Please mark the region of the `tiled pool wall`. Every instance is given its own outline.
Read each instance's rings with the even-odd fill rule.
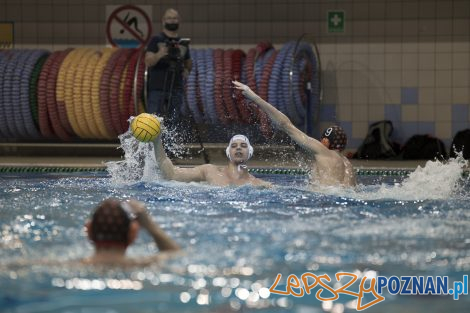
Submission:
[[[0,22],[12,22],[14,26],[14,48],[42,48],[53,50],[84,46],[100,48],[106,45],[106,11],[109,5],[133,4],[150,6],[154,32],[159,31],[163,12],[166,8],[175,7],[183,17],[180,32],[183,37],[190,37],[194,48],[218,47],[248,49],[263,41],[270,41],[278,47],[305,34],[304,39],[317,44],[320,53],[323,79],[323,104],[319,114],[320,126],[324,127],[331,123],[340,123],[349,135],[349,148],[356,148],[361,144],[371,123],[385,119],[391,120],[395,128],[393,138],[402,145],[412,134],[430,134],[442,139],[448,148],[456,132],[469,127],[470,77],[470,0],[425,0],[415,1],[393,0],[347,0],[343,1],[319,0],[241,0],[197,0],[152,1],[54,0],[49,1],[5,0],[0,3]],[[328,31],[328,11],[344,12],[343,29],[333,32]]]

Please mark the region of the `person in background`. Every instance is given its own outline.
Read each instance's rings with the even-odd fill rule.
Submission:
[[[323,133],[320,141],[308,136],[303,132],[294,126],[287,116],[278,110],[260,97],[247,86],[235,80],[233,83],[236,89],[241,90],[244,96],[253,102],[266,113],[277,127],[288,135],[298,144],[309,153],[313,154],[315,161],[310,165],[311,173],[310,184],[331,185],[356,186],[356,181],[355,172],[351,163],[341,152],[345,149],[347,142],[347,137],[343,129],[339,126],[334,125],[327,128]]]
[[[192,67],[192,61],[190,56],[189,41],[182,42],[178,34],[180,19],[179,13],[174,9],[171,8],[166,10],[162,18],[162,29],[161,33],[151,38],[146,50],[145,57],[145,63],[148,69],[147,98],[147,112],[156,114],[165,118],[169,127],[177,121],[180,117],[180,112],[181,108],[184,104],[184,82]]]
[[[110,198],[103,201],[95,208],[90,220],[86,222],[85,226],[88,237],[95,248],[95,253],[90,257],[80,261],[85,264],[100,265],[131,266],[147,265],[162,259],[164,254],[160,253],[154,256],[143,258],[130,258],[126,257],[126,249],[136,240],[140,228],[145,229],[150,235],[161,252],[174,252],[180,250],[179,245],[164,232],[152,218],[148,213],[144,203],[135,200],[121,201],[116,199]]]

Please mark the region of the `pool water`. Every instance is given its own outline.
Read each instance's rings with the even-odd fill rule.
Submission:
[[[313,191],[307,185],[305,176],[285,175],[258,175],[277,186],[271,189],[221,187],[154,180],[125,182],[111,175],[97,173],[57,174],[0,174],[0,227],[1,231],[0,268],[0,312],[332,312],[355,312],[356,304],[351,296],[342,295],[334,302],[318,301],[313,294],[299,298],[266,293],[280,272],[284,281],[277,289],[285,289],[285,278],[292,273],[300,277],[302,273],[327,274],[334,280],[334,274],[340,271],[372,276],[448,276],[450,282],[459,281],[470,272],[470,209],[468,181],[461,178],[463,161],[453,161],[448,164],[430,162],[407,178],[362,176],[357,189],[329,188]],[[185,250],[185,255],[158,265],[130,270],[89,268],[65,265],[53,266],[41,265],[37,260],[69,261],[90,255],[93,251],[84,234],[83,225],[95,205],[106,197],[135,198],[145,202],[153,217]],[[386,300],[370,308],[366,312],[466,312],[470,304],[469,295],[461,295],[459,300],[452,300],[451,296],[394,296],[384,293]],[[129,249],[128,256],[137,257],[156,253],[155,246],[147,234],[141,233],[136,243]],[[367,296],[366,301],[374,300],[372,296]]]

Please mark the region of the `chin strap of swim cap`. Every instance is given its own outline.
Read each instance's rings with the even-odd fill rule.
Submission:
[[[232,160],[230,154],[230,147],[234,140],[241,140],[245,142],[247,144],[249,153],[248,155],[248,159],[249,159],[253,156],[254,150],[250,143],[249,139],[245,136],[240,134],[236,134],[238,135],[233,136],[230,141],[229,144],[226,149],[226,155],[230,161]]]
[[[237,167],[238,172],[243,171],[241,170],[245,170],[247,169],[247,165],[245,164],[239,164]]]

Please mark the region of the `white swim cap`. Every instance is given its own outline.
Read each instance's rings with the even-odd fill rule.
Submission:
[[[230,160],[231,160],[230,151],[230,147],[232,143],[236,140],[240,140],[244,141],[247,145],[249,154],[248,155],[248,159],[250,159],[253,155],[254,150],[250,143],[249,139],[245,136],[240,134],[236,134],[238,135],[233,136],[230,141],[229,144],[226,149],[226,154],[229,159]]]

